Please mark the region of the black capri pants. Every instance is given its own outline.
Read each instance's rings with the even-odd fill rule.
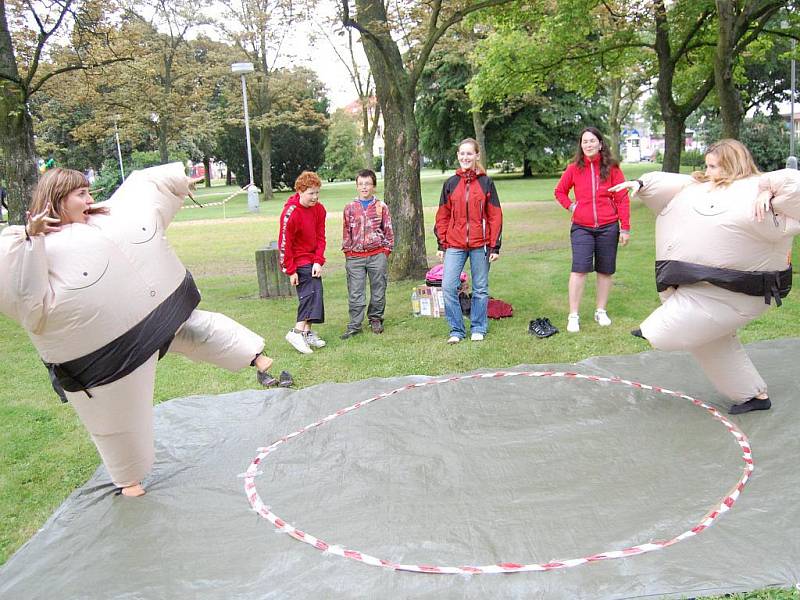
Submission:
[[[312,277],[312,265],[304,265],[297,268],[298,280],[298,284],[296,288],[299,302],[297,314],[297,321],[307,321],[311,323],[324,323],[324,305],[322,281],[322,277]]]
[[[575,224],[571,226],[572,263],[572,272],[581,273],[595,272],[610,275],[616,271],[616,261],[620,230],[618,221],[595,228]]]

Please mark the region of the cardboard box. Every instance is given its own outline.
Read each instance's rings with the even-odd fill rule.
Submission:
[[[444,317],[445,313],[444,306],[444,299],[441,288],[433,286],[421,285],[414,288],[418,296],[419,308],[419,316],[425,317],[438,318]],[[412,302],[412,313],[414,309]]]

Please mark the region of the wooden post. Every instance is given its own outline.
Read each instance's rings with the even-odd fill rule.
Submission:
[[[279,250],[275,247],[266,247],[256,251],[256,266],[259,285],[260,297],[264,298],[292,296],[294,292],[293,288],[289,282],[288,276],[283,273],[280,267],[279,260]]]

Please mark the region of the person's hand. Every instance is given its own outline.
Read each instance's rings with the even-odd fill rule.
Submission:
[[[753,205],[753,217],[758,222],[763,222],[766,215],[771,209],[772,193],[769,189],[760,191]]]
[[[630,190],[634,193],[639,191],[641,187],[639,182],[635,180],[629,180],[608,188],[608,191],[616,193],[625,189]]]
[[[440,250],[437,251],[437,256],[441,263],[444,259],[444,251]]]
[[[45,235],[52,232],[60,231],[60,219],[51,217],[50,218],[51,204],[49,201],[43,211],[35,215],[31,215],[30,211],[26,211],[26,217],[27,223],[25,227],[28,236]]]
[[[321,277],[322,273],[322,267],[323,266],[318,263],[314,263],[312,267],[312,277]]]
[[[294,274],[289,275],[289,279],[290,285],[295,286],[295,287],[298,285],[299,281],[299,277],[297,273],[298,272],[292,273]]]
[[[499,258],[499,254],[497,253],[490,253],[488,259],[489,262],[491,263],[495,261]]]
[[[620,235],[619,239],[619,243],[621,246],[625,246],[628,244],[630,237],[630,233],[626,233],[622,232]]]

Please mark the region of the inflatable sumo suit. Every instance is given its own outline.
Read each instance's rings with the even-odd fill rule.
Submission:
[[[698,182],[688,175],[650,172],[642,177],[643,186],[636,195],[656,214],[656,280],[662,304],[641,325],[642,334],[656,349],[690,351],[718,391],[738,404],[767,391],[767,387],[738,340],[736,331],[766,311],[773,299],[778,306],[791,287],[791,266],[788,258],[794,236],[800,232],[800,174],[793,170],[782,170],[737,180],[728,186],[713,187],[710,182]],[[761,191],[770,191],[772,209],[761,223],[753,217],[754,204]]]
[[[246,367],[264,347],[264,339],[223,315],[195,309],[201,298],[191,276],[167,242],[166,230],[190,190],[181,163],[176,163],[134,172],[105,204],[109,214],[91,214],[87,223],[64,224],[58,232],[26,238],[23,226],[7,227],[0,235],[0,310],[23,326],[49,370],[56,389],[64,388],[63,398],[71,402],[93,440],[114,483],[121,488],[139,483],[153,466],[154,452],[152,404],[156,362],[168,350],[234,371]]]

